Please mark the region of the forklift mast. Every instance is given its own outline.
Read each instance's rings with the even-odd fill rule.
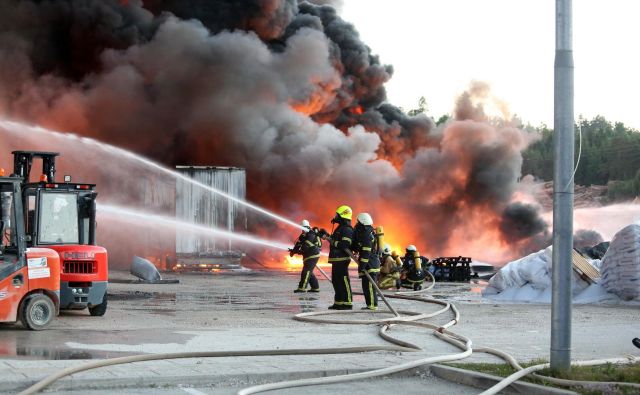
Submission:
[[[31,169],[34,158],[42,158],[43,167],[42,174],[46,176],[46,182],[53,183],[54,181],[56,169],[55,166],[55,158],[60,154],[55,152],[29,151],[13,151],[14,159],[14,174],[24,180],[24,183],[28,183]]]

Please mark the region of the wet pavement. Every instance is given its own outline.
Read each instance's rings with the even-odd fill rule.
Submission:
[[[331,285],[321,278],[319,294],[294,294],[299,273],[254,272],[250,275],[181,275],[179,284],[150,284],[112,283],[109,288],[109,307],[105,317],[90,317],[87,311],[64,312],[45,332],[24,331],[20,326],[0,326],[0,386],[22,385],[86,360],[91,360],[137,354],[171,352],[343,347],[389,345],[378,336],[378,327],[374,325],[335,325],[306,323],[293,320],[292,316],[300,312],[325,310],[333,301]],[[115,380],[129,383],[134,389],[162,383],[184,384],[184,376],[194,385],[223,379],[250,384],[256,375],[278,381],[284,372],[294,378],[310,374],[324,375],[366,370],[425,357],[455,353],[457,349],[419,328],[393,327],[393,336],[419,345],[424,351],[416,353],[377,353],[362,355],[254,357],[164,361],[117,366],[76,375],[60,384],[66,390],[97,383],[99,388],[107,388]],[[454,300],[462,315],[460,323],[451,329],[471,338],[476,346],[490,346],[505,350],[521,361],[548,357],[550,307],[543,305],[499,305],[482,302],[479,292],[484,284],[473,282],[469,284],[438,283],[428,294],[437,299]],[[576,306],[574,310],[574,359],[585,359],[618,356],[637,351],[630,343],[631,338],[637,337],[637,323],[640,318],[640,307]],[[425,312],[439,311],[440,306],[395,299],[391,302],[397,309]],[[453,317],[450,312],[428,320],[435,324],[445,323]],[[475,353],[470,361],[497,361],[492,357]],[[361,296],[354,296],[354,308],[359,309],[364,303]],[[216,392],[204,385],[201,392],[214,394],[226,392]],[[359,281],[352,279],[353,289],[359,289]],[[128,273],[120,272],[113,275],[128,278]],[[601,336],[614,330],[617,336]]]
[[[179,275],[182,284],[154,284],[112,283],[109,289],[109,308],[107,317],[117,314],[116,325],[104,325],[104,318],[88,316],[87,311],[63,311],[49,330],[37,332],[23,330],[19,325],[0,325],[0,357],[35,359],[98,359],[124,356],[142,352],[179,351],[198,335],[190,332],[194,325],[188,320],[190,313],[201,315],[215,309],[216,316],[224,312],[239,312],[265,314],[270,311],[275,312],[288,322],[294,314],[324,309],[332,303],[332,293],[325,280],[321,284],[325,291],[319,294],[295,294],[291,292],[298,278],[297,273],[265,273],[255,272],[240,279],[238,274],[230,277],[243,286],[237,289],[220,286],[203,287],[202,284],[220,283],[218,275],[187,274]],[[473,291],[470,284],[438,283],[431,296],[436,299],[454,299],[480,303],[479,293]],[[274,277],[278,277],[289,286],[285,289],[263,291],[264,281],[271,281]],[[119,324],[124,315],[133,316],[140,325],[129,328]],[[145,317],[163,321],[165,328],[152,329],[147,327]],[[210,343],[204,334],[200,334],[199,343]],[[119,272],[115,276],[127,278],[128,274]],[[88,327],[77,330],[76,322]],[[215,325],[219,317],[210,317]],[[352,284],[355,290],[359,285],[355,280]],[[403,301],[397,301],[401,305],[408,305]],[[166,325],[172,321],[176,325]]]
[[[58,360],[96,359],[110,358],[138,354],[135,350],[127,351],[127,345],[136,346],[142,343],[183,344],[194,336],[192,335],[167,331],[157,332],[145,330],[131,331],[122,331],[84,330],[80,331],[66,330],[30,331],[5,326],[0,328],[0,357],[11,358]],[[95,344],[111,344],[116,343],[124,346],[119,350],[98,349],[93,347]]]

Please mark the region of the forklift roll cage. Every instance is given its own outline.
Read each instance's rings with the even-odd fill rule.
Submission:
[[[22,180],[22,206],[26,209],[26,234],[31,235],[28,246],[45,245],[60,245],[72,243],[82,245],[95,245],[95,215],[96,211],[95,200],[97,195],[94,184],[56,183],[55,178],[56,169],[55,160],[60,154],[56,152],[30,151],[13,151],[14,159],[14,170],[13,175]],[[58,241],[42,240],[42,233],[40,227],[44,210],[42,205],[43,195],[52,193],[65,194],[72,194],[76,195],[78,238],[74,240],[62,240]],[[39,182],[28,182],[34,158],[42,159],[42,174]]]

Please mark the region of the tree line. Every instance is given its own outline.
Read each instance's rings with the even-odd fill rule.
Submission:
[[[575,183],[579,185],[608,185],[608,198],[613,201],[625,200],[640,195],[640,132],[619,122],[611,123],[601,116],[597,116],[591,120],[579,119],[575,129],[575,160],[580,160],[575,176]],[[541,136],[539,140],[529,146],[523,153],[522,175],[530,174],[539,180],[550,181],[553,177],[553,130],[544,126],[537,129]]]

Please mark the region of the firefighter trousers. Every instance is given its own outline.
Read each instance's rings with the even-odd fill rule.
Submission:
[[[403,280],[401,284],[403,288],[407,288],[412,289],[415,291],[420,290],[422,289],[423,281],[423,280],[418,281],[414,281],[407,279]]]
[[[335,294],[334,299],[334,305],[345,305],[352,306],[352,297],[351,288],[348,270],[349,262],[346,262],[338,262],[332,263],[331,279]]]
[[[362,275],[362,288],[365,300],[366,305],[369,309],[373,310],[377,309],[378,303],[378,296],[376,291],[372,283],[371,283],[366,275]],[[380,272],[368,272],[373,281],[376,282]]]
[[[378,282],[379,288],[384,289],[389,289],[395,286],[396,286],[396,281],[399,280],[400,276],[398,272],[383,275],[382,276]]]
[[[298,287],[299,290],[306,290],[308,284],[312,290],[319,290],[319,283],[317,278],[314,273],[314,270],[319,259],[320,258],[311,258],[303,262],[303,268],[301,274],[301,278]]]

